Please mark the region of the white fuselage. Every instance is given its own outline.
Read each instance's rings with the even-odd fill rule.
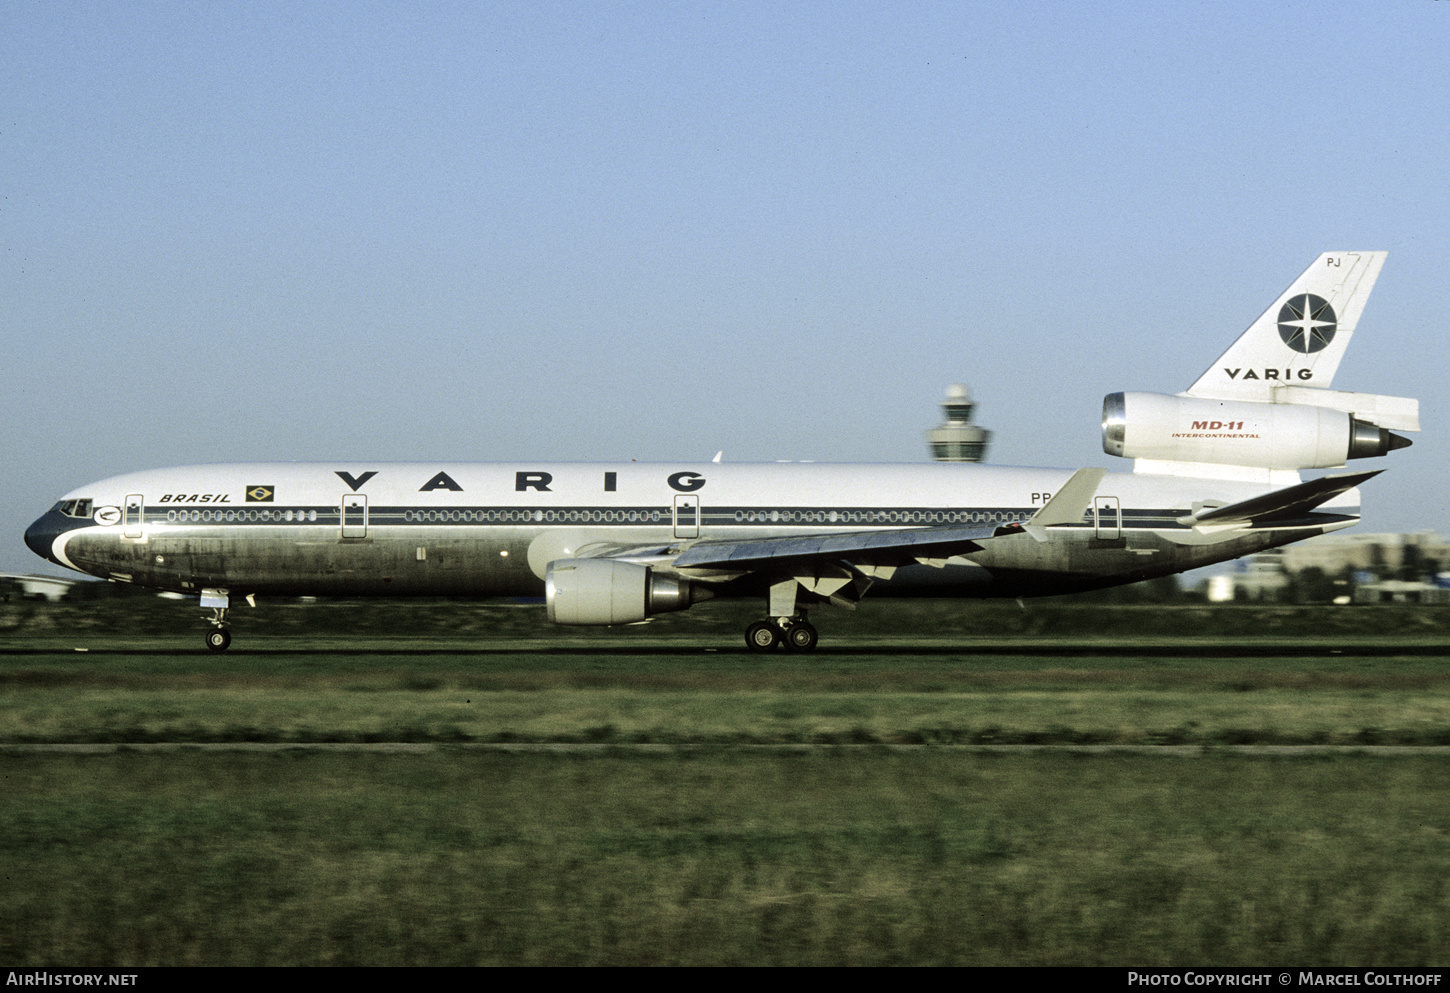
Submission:
[[[657,546],[662,562],[682,548],[711,541],[956,525],[1002,527],[1028,521],[1073,474],[1068,470],[949,464],[519,463],[241,463],[159,469],[118,476],[73,490],[27,533],[27,543],[54,562],[94,575],[182,593],[221,588],[234,594],[333,595],[541,596],[547,565],[592,547]],[[984,549],[940,562],[910,561],[872,589],[872,595],[978,596],[1047,594],[1122,583],[1202,566],[1352,524],[1359,506],[1353,489],[1325,508],[1338,511],[1332,523],[1205,535],[1182,521],[1205,504],[1234,503],[1273,489],[1265,483],[1128,473],[1106,475],[1082,520],[1043,544],[1024,534],[994,539]],[[746,581],[738,592],[756,591],[770,576]],[[743,577],[701,576],[727,584]]]

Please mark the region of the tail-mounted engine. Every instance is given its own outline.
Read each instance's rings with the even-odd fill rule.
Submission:
[[[550,622],[566,625],[615,625],[639,622],[657,614],[688,609],[692,604],[713,597],[712,591],[689,580],[658,575],[650,567],[609,559],[560,559],[549,564],[545,577],[547,611]]]
[[[1136,392],[1120,393],[1105,396],[1103,415],[1103,446],[1106,453],[1127,458],[1215,464],[1289,470],[1343,466],[1349,459],[1381,456],[1411,444],[1410,440],[1343,410],[1300,403],[1275,403],[1221,400]]]

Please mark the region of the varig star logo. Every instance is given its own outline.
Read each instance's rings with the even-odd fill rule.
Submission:
[[[1278,330],[1282,339],[1291,349],[1303,353],[1312,353],[1324,349],[1333,339],[1337,329],[1335,312],[1327,300],[1317,295],[1305,293],[1290,298],[1282,307],[1278,316]]]
[[[250,485],[245,492],[245,502],[273,502],[275,487],[268,485]]]

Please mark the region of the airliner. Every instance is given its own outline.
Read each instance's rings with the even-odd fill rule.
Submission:
[[[269,597],[544,597],[549,620],[560,625],[629,625],[719,597],[755,597],[765,609],[744,633],[749,650],[812,651],[819,637],[807,614],[818,606],[853,607],[864,597],[1026,597],[1090,590],[1178,573],[1348,527],[1359,521],[1358,489],[1378,468],[1301,478],[1301,470],[1334,469],[1410,445],[1397,431],[1419,431],[1418,400],[1331,390],[1331,383],[1387,252],[1330,252],[1320,256],[1183,394],[1116,392],[1104,398],[1103,450],[1133,462],[1132,470],[1020,468],[975,464],[679,463],[240,463],[146,470],[88,484],[66,494],[26,530],[25,541],[41,558],[92,576],[192,596],[211,614],[204,643],[217,652],[229,647],[232,604]]]

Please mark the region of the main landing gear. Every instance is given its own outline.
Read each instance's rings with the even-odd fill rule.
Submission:
[[[779,647],[795,652],[811,652],[817,647],[818,631],[802,616],[773,618],[757,622],[749,626],[745,634],[746,643],[751,651],[759,653],[769,652]]]
[[[816,649],[818,638],[817,630],[807,621],[805,610],[801,608],[799,598],[800,581],[792,577],[772,583],[769,589],[767,619],[754,623],[747,628],[745,635],[746,644],[752,652],[763,653],[782,647],[791,652],[810,652]]]

